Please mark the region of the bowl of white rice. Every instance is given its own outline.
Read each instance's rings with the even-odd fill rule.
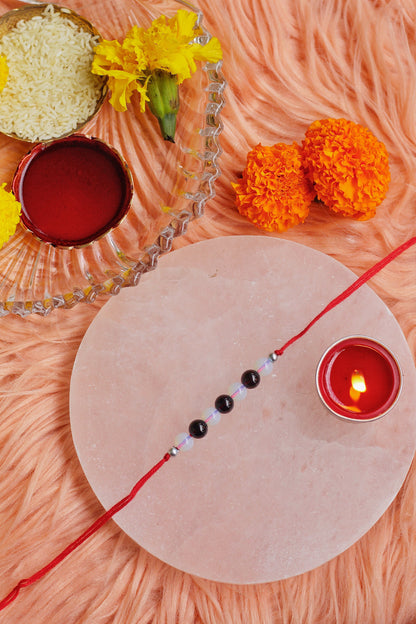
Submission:
[[[96,115],[104,102],[107,90],[105,78],[91,74],[91,67],[95,47],[102,38],[93,25],[72,10],[52,4],[26,6],[12,10],[0,17],[0,55],[5,55],[9,72],[5,87],[0,93],[0,133],[31,143],[51,141],[77,132]]]

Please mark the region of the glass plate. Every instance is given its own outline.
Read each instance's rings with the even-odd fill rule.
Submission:
[[[189,223],[203,214],[205,203],[215,195],[214,182],[220,174],[218,160],[221,150],[219,139],[222,128],[220,113],[224,104],[223,93],[226,84],[219,63],[199,67],[196,73],[180,87],[180,108],[174,145],[161,138],[157,120],[148,112],[140,114],[138,100],[134,99],[126,112],[118,113],[106,102],[97,117],[83,129],[83,133],[101,138],[120,151],[131,169],[135,191],[132,206],[125,220],[106,236],[87,247],[78,249],[62,249],[43,243],[19,226],[17,232],[0,251],[0,317],[10,313],[23,316],[33,313],[46,315],[56,308],[71,308],[80,302],[93,302],[98,295],[115,295],[124,287],[137,285],[142,274],[156,267],[159,256],[171,249],[173,239],[185,232]],[[211,37],[204,25],[201,11],[183,0],[122,0],[91,0],[88,4],[75,0],[66,5],[90,21],[105,39],[120,39],[132,25],[148,26],[153,19],[163,14],[171,17],[180,7],[196,12],[203,34],[196,40],[204,45]],[[32,145],[1,135],[0,140],[0,181],[10,183],[17,165]]]

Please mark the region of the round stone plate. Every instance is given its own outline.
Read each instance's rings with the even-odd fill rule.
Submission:
[[[271,373],[240,403],[187,452],[182,451],[147,482],[134,501],[115,517],[115,522],[141,546],[160,559],[184,571],[212,580],[235,583],[260,583],[289,577],[317,567],[348,548],[378,520],[397,494],[409,468],[415,448],[416,373],[408,345],[393,315],[367,285],[323,318],[276,362]],[[191,420],[197,418],[249,368],[301,330],[329,301],[355,280],[355,274],[330,257],[298,244],[270,237],[245,236],[214,239],[191,245],[164,256],[155,272],[145,274],[140,289],[127,289],[105,304],[87,331],[76,358],[71,383],[70,408],[73,440],[86,477],[106,509],[128,493],[136,481],[162,457]],[[371,423],[347,423],[328,412],[319,399],[315,384],[316,366],[323,352],[335,341],[352,334],[367,335],[383,343],[398,359],[405,379],[398,404],[384,418]]]

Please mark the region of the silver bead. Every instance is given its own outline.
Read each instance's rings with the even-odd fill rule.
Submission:
[[[273,362],[275,362],[276,361],[278,357],[276,353],[274,352],[273,352],[269,355],[269,359]]]
[[[171,457],[175,457],[179,452],[179,450],[178,448],[174,446],[175,447],[171,447],[168,452]]]

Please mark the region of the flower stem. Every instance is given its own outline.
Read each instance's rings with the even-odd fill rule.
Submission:
[[[179,91],[176,76],[161,70],[156,70],[151,75],[148,81],[147,92],[149,108],[158,120],[163,139],[174,143],[176,127],[176,120],[179,107]]]

